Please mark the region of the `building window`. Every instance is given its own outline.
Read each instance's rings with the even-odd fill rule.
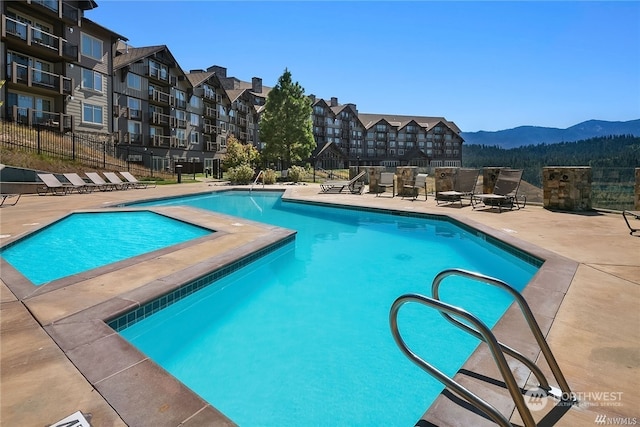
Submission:
[[[141,90],[142,86],[142,80],[140,76],[135,74],[129,73],[127,75],[127,87],[133,89],[137,90]]]
[[[192,131],[190,135],[190,142],[194,144],[198,144],[199,142],[199,133],[195,131]]]
[[[99,92],[103,92],[103,79],[101,74],[92,70],[82,68],[82,80],[81,87],[84,89],[88,89],[93,90]]]
[[[200,126],[200,116],[194,113],[191,113],[190,116],[190,124],[193,126]]]
[[[84,103],[83,106],[83,114],[82,121],[86,123],[99,124],[103,124],[103,111],[102,106]]]
[[[82,55],[98,60],[101,60],[103,55],[103,50],[102,41],[86,34],[82,34],[81,39],[81,49]]]

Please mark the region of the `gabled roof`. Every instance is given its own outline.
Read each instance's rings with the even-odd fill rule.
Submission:
[[[205,82],[211,77],[215,75],[215,72],[201,71],[196,72],[191,72],[186,74],[187,78],[194,87],[197,87]]]
[[[411,116],[397,115],[379,114],[359,113],[358,115],[365,128],[368,129],[376,125],[382,120],[384,120],[393,126],[395,126],[400,129],[415,121],[418,125],[427,129],[428,130],[441,123],[450,128],[455,132],[459,134],[460,130],[453,122],[448,122],[445,118],[441,117]]]
[[[186,75],[169,49],[166,45],[158,45],[156,46],[150,46],[138,48],[127,46],[125,49],[118,47],[118,55],[113,59],[114,71],[133,63],[153,55],[164,50],[168,54],[173,66],[177,67],[183,75]]]

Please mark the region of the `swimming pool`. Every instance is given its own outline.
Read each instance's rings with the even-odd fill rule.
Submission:
[[[439,271],[456,266],[494,276],[522,289],[537,270],[537,264],[526,262],[526,256],[497,249],[479,236],[447,221],[283,202],[279,193],[227,192],[153,203],[165,205],[184,204],[291,228],[297,230],[296,241],[120,332],[124,337],[239,425],[414,425],[443,387],[405,358],[395,345],[389,331],[388,318],[390,306],[397,296],[411,291],[430,295],[430,282]],[[477,345],[477,341],[452,328],[436,314],[417,307],[406,307],[398,320],[406,340],[424,357],[453,375]],[[497,321],[512,300],[498,289],[489,289],[456,277],[443,296],[444,300],[470,308],[491,326]]]
[[[210,234],[213,231],[148,211],[124,211],[120,212],[98,212],[74,213],[2,249],[0,255],[30,281],[37,286],[65,277],[99,267]]]

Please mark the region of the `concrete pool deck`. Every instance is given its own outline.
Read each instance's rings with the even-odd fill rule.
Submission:
[[[0,363],[0,425],[47,425],[79,410],[92,415],[93,426],[143,425],[231,425],[232,423],[176,381],[167,380],[159,368],[138,353],[122,347],[115,333],[94,317],[105,310],[125,312],[148,298],[151,292],[166,292],[174,278],[195,277],[233,254],[243,254],[262,247],[288,235],[286,230],[247,222],[240,228],[232,218],[177,209],[172,213],[223,231],[224,235],[198,246],[172,250],[92,277],[76,278],[49,290],[30,290],[7,268],[0,270]],[[537,206],[500,213],[436,205],[431,197],[426,202],[368,194],[319,194],[319,185],[295,186],[274,185],[272,189],[287,190],[286,196],[293,199],[453,216],[508,242],[514,241],[526,250],[538,247],[558,256],[557,271],[537,280],[562,276],[567,282],[566,289],[554,289],[554,283],[533,287],[527,299],[544,301],[535,311],[537,320],[548,329],[547,339],[562,371],[581,402],[554,420],[547,410],[531,411],[541,425],[603,425],[609,420],[640,419],[640,395],[636,392],[640,379],[640,237],[631,236],[620,214],[595,212],[587,214],[552,212]],[[24,195],[16,206],[0,208],[0,232],[2,245],[76,210],[96,209],[136,200],[199,193],[230,188],[205,182],[144,189],[61,196]],[[481,425],[484,419],[442,397],[418,424],[422,425]],[[482,358],[470,363],[492,378],[500,378],[495,369]],[[497,328],[518,338],[522,334],[505,321]],[[502,410],[505,393],[490,391],[498,403],[490,402]],[[142,393],[137,383],[140,377],[151,379]],[[554,304],[546,304],[548,294],[553,294]],[[507,418],[514,411],[505,404]],[[521,424],[516,411],[512,421]],[[519,341],[534,342],[530,336]],[[419,286],[428,289],[430,282]]]

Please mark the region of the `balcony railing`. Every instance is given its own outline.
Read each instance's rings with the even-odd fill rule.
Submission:
[[[59,56],[74,60],[78,60],[78,46],[72,44],[65,39],[37,28],[25,23],[20,22],[12,18],[2,15],[2,37],[9,35],[25,41],[30,46],[39,46],[50,51]]]
[[[10,121],[32,126],[41,126],[56,129],[62,132],[73,131],[73,116],[64,114],[46,111],[36,110],[28,108],[24,108],[14,105],[9,109]]]
[[[172,146],[171,141],[172,143],[172,137],[168,136],[158,135],[150,135],[150,139],[153,146],[160,147],[170,148]]]
[[[218,129],[217,126],[214,125],[209,123],[205,123],[203,126],[204,133],[209,134],[216,134],[218,133]]]
[[[208,117],[218,118],[218,113],[217,109],[209,107],[205,107],[204,115]]]
[[[174,97],[168,93],[164,92],[161,91],[156,89],[150,88],[149,91],[149,99],[157,103],[169,105],[173,103],[173,99]]]
[[[73,81],[69,78],[61,75],[40,70],[14,62],[7,67],[7,77],[14,83],[18,83],[25,84],[30,87],[38,87],[50,90],[65,95],[73,95]]]
[[[187,121],[183,119],[179,119],[175,117],[171,117],[171,125],[172,127],[176,127],[184,129],[186,129],[187,125]]]
[[[123,141],[124,143],[133,144],[142,144],[142,135],[128,132],[123,135]]]
[[[170,126],[171,122],[171,116],[165,114],[154,112],[153,112],[151,116],[152,124],[157,125],[166,126]]]

